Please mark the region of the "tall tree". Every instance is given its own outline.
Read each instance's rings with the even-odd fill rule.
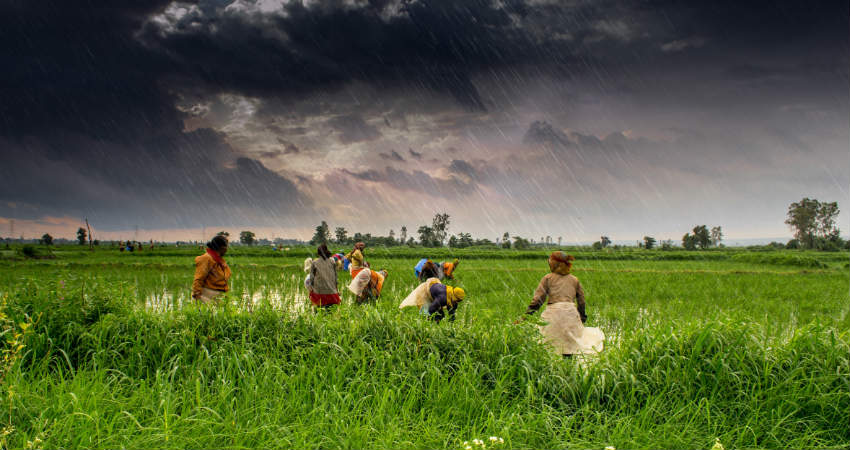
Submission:
[[[48,246],[53,245],[53,238],[50,234],[46,233],[41,237],[40,242],[41,243]]]
[[[682,241],[683,247],[687,250],[695,250],[696,248],[697,242],[695,236],[691,234],[687,233],[683,236]]]
[[[558,246],[560,247],[562,242],[562,238],[560,235],[558,238]]]
[[[407,230],[406,226],[402,226],[401,228],[400,241],[403,244],[407,242]]]
[[[607,236],[601,236],[600,241],[602,247],[604,248],[610,245],[611,243],[611,239]]]
[[[695,240],[695,244],[699,246],[702,249],[708,248],[711,244],[711,239],[709,231],[706,225],[700,225],[694,227],[692,231]]]
[[[825,239],[836,238],[838,237],[838,229],[835,225],[835,219],[839,213],[838,205],[837,202],[822,202],[818,208],[817,221],[817,225],[819,236]]]
[[[502,248],[506,248],[507,249],[511,248],[511,244],[509,232],[505,232],[502,237],[502,242],[501,244]]]
[[[320,225],[315,228],[315,232],[310,242],[312,245],[316,245],[327,244],[330,239],[330,232],[329,227],[326,221],[322,221]]]
[[[439,214],[439,213],[434,216],[432,223],[432,228],[434,237],[437,242],[439,246],[442,246],[446,239],[448,231],[448,227],[450,223],[450,216],[446,213]]]
[[[716,226],[711,228],[711,246],[717,247],[723,239],[723,235],[722,230],[720,226]]]
[[[87,232],[85,228],[80,227],[77,231],[77,238],[79,245],[84,245],[86,240],[87,234]]]
[[[336,242],[339,244],[343,244],[347,242],[348,238],[347,234],[347,230],[343,227],[337,227],[336,226],[334,235],[335,233]]]
[[[810,248],[814,247],[815,236],[818,230],[818,216],[821,209],[821,203],[815,199],[804,198],[799,202],[790,203],[785,223],[794,230],[794,236],[802,243],[805,248]]]
[[[419,227],[418,231],[420,243],[422,246],[429,247],[435,246],[436,237],[435,237],[433,228],[425,225]]]
[[[255,243],[256,237],[255,233],[251,231],[241,231],[240,234],[240,242],[243,244],[248,245],[252,245]]]
[[[395,244],[395,233],[393,229],[391,229],[388,236],[389,238],[389,242],[391,245]]]
[[[644,248],[650,250],[655,247],[656,242],[657,242],[655,238],[648,236],[644,236],[643,241],[644,239]]]

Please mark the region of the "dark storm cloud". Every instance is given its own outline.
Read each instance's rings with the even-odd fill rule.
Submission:
[[[409,151],[408,152],[411,157],[417,161],[421,161],[423,157],[422,153],[414,151],[413,149],[409,149]]]
[[[404,162],[405,160],[397,151],[393,150],[389,153],[379,153],[379,156],[382,158],[398,162]]]
[[[337,132],[339,141],[344,144],[349,144],[374,140],[382,136],[377,128],[367,123],[361,116],[354,114],[332,117],[326,123]]]
[[[450,99],[470,114],[510,114],[515,100],[525,98],[529,80],[549,78],[559,85],[579,79],[599,92],[638,97],[643,105],[682,101],[678,93],[705,96],[692,99],[734,114],[741,91],[726,88],[728,83],[744,83],[751,103],[767,97],[792,101],[819,93],[812,105],[790,106],[805,115],[846,111],[846,100],[835,100],[836,87],[845,95],[848,70],[847,2],[679,2],[549,1],[460,2],[454,1],[290,2],[275,11],[261,11],[252,1],[142,2],[117,0],[85,2],[11,0],[0,5],[0,64],[0,149],[3,153],[1,201],[27,205],[28,215],[100,213],[116,226],[125,226],[143,216],[153,225],[189,225],[210,219],[285,222],[311,202],[289,178],[269,170],[221,133],[184,124],[184,119],[202,120],[208,109],[185,99],[208,99],[224,94],[274,100],[261,105],[257,115],[319,116],[341,144],[369,142],[408,128],[403,111],[372,116],[340,110],[324,96],[355,82],[402,94],[417,102],[435,93]],[[621,164],[624,152],[653,153],[653,162],[680,149],[612,134],[605,136],[562,131],[542,121],[525,132],[525,144],[556,151],[603,155],[605,164]],[[388,168],[382,171],[350,172],[353,177],[448,197],[475,190],[475,183]],[[286,128],[263,121],[264,128],[288,138],[263,149],[260,158],[296,157],[301,150],[288,139],[315,131],[301,124]],[[448,170],[480,183],[512,175],[492,173],[456,150]],[[695,154],[687,160],[705,163],[710,143],[682,146]],[[312,110],[286,111],[287,99],[311,97]],[[320,145],[295,138],[308,154]],[[783,136],[781,123],[775,136],[793,144],[794,135]],[[410,159],[422,161],[422,153],[409,150]],[[726,146],[734,152],[742,145],[739,141]],[[5,206],[0,215],[19,214]],[[382,117],[383,129],[370,123]],[[718,138],[713,145],[731,143]]]

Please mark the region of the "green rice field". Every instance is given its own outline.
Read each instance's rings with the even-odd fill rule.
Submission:
[[[356,306],[347,290],[340,306],[328,312],[312,310],[303,285],[303,261],[311,249],[297,248],[284,252],[235,246],[226,257],[233,271],[230,294],[220,308],[199,307],[188,300],[197,248],[164,248],[133,254],[105,248],[92,252],[59,246],[51,259],[25,259],[10,251],[0,255],[4,363],[0,415],[4,448],[493,448],[711,448],[718,441],[726,448],[849,448],[850,444],[850,276],[848,253],[726,250],[696,252],[631,250],[610,252],[575,249],[574,272],[586,290],[588,324],[606,333],[605,350],[595,357],[564,359],[540,344],[536,318],[514,325],[524,312],[540,278],[548,272],[546,251],[459,250],[402,248],[366,249],[371,267],[390,271],[381,297],[374,305]],[[397,306],[417,284],[412,269],[419,257],[461,258],[454,283],[467,291],[467,300],[459,307],[456,321],[436,324]],[[341,292],[350,277],[340,272]]]

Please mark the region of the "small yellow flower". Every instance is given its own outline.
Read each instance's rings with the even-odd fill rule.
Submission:
[[[606,445],[605,450],[615,450],[617,449],[613,446],[607,446]]]
[[[712,446],[711,450],[725,450],[724,446],[722,444],[719,439],[720,438],[716,438],[715,444]]]

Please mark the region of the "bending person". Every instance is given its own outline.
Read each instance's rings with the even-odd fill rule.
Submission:
[[[421,314],[426,315],[433,320],[438,323],[445,317],[446,311],[449,315],[449,321],[455,321],[455,313],[460,302],[465,299],[465,292],[462,288],[447,286],[439,282],[438,278],[431,278],[420,284],[401,304],[399,308],[415,306],[420,308]]]
[[[384,282],[389,273],[385,270],[375,271],[363,267],[352,279],[348,287],[349,291],[355,295],[356,303],[361,304],[371,300],[375,300],[379,297],[383,287]]]
[[[206,253],[195,258],[196,269],[192,286],[192,298],[208,305],[218,304],[221,296],[229,290],[229,280],[231,276],[231,271],[223,258],[228,248],[228,240],[223,236],[215,236],[207,245]]]
[[[459,264],[459,260],[456,258],[451,262],[445,262],[435,263],[429,259],[423,257],[414,268],[414,272],[420,281],[424,281],[430,278],[435,278],[442,280],[446,278],[450,279],[454,279],[453,274]]]
[[[311,261],[308,290],[310,301],[316,307],[326,308],[340,303],[340,298],[337,285],[338,278],[337,277],[336,265],[326,245],[322,243],[317,250],[318,258]]]
[[[534,293],[533,299],[525,314],[533,314],[548,300],[548,305],[540,317],[547,325],[540,327],[545,340],[553,346],[558,353],[567,356],[584,353],[592,353],[601,350],[604,336],[599,328],[585,328],[583,324],[587,319],[585,297],[583,289],[578,279],[570,273],[574,257],[561,251],[555,251],[550,255],[548,262],[551,272],[543,277]]]

